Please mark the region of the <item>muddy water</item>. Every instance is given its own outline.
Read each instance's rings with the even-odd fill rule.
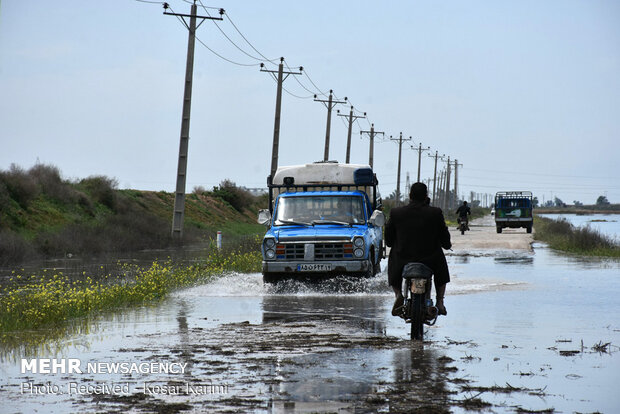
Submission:
[[[88,329],[41,349],[4,349],[1,355],[0,412],[99,412],[122,411],[194,412],[234,410],[245,412],[408,412],[467,412],[484,408],[497,413],[554,409],[547,412],[619,412],[620,402],[617,386],[620,376],[620,262],[584,260],[557,255],[540,245],[535,245],[534,254],[509,251],[492,253],[464,252],[448,257],[453,276],[446,303],[449,314],[432,327],[424,344],[408,340],[408,325],[390,315],[392,298],[383,274],[370,280],[353,281],[341,278],[319,286],[292,281],[264,287],[260,275],[226,275],[209,284],[180,292],[157,306],[127,311],[88,323]],[[185,363],[183,373],[122,373],[20,374],[20,359],[25,356],[44,358],[80,358],[83,367],[89,362]],[[80,391],[78,385],[121,387],[115,391],[108,389]]]

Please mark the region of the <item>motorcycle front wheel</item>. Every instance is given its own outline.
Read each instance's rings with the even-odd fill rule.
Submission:
[[[423,340],[424,323],[423,314],[424,294],[414,294],[411,301],[411,340]]]

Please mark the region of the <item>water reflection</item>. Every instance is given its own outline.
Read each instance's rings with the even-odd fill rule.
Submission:
[[[494,258],[494,262],[499,264],[514,265],[534,265],[534,255],[529,255],[528,256],[524,256],[502,257],[498,257]]]
[[[388,398],[389,412],[405,412],[414,407],[419,407],[422,403],[429,412],[434,412],[430,408],[442,408],[449,401],[452,393],[448,386],[449,373],[457,371],[456,367],[448,366],[453,360],[445,355],[440,351],[427,344],[416,342],[412,342],[408,348],[396,350],[392,353],[393,382],[387,395],[398,395],[399,399]]]
[[[345,323],[351,327],[366,333],[383,335],[385,331],[384,315],[385,311],[385,298],[376,296],[299,296],[269,295],[262,298],[263,324],[279,322],[315,322],[340,324]],[[337,333],[339,330],[335,328]]]

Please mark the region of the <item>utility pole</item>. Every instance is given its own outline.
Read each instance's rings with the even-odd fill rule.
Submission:
[[[444,201],[445,207],[444,211],[446,209],[450,209],[451,207],[451,198],[449,194],[450,188],[450,176],[451,168],[450,157],[448,156],[446,167],[446,182],[445,189],[446,195]]]
[[[350,108],[350,112],[348,118],[348,132],[347,139],[346,158],[345,163],[350,163],[350,152],[351,144],[352,124],[354,119],[362,118],[366,118],[366,113],[362,116],[357,115],[353,115],[353,111],[354,107],[352,105]],[[337,110],[337,115],[340,116],[345,116],[347,115],[340,114],[340,110]]]
[[[439,183],[437,199],[437,205],[441,207],[443,207],[443,201],[444,195],[443,191],[444,179],[444,171],[443,168],[440,172],[439,177]]]
[[[421,161],[421,154],[426,151],[430,150],[430,147],[422,148],[422,144],[420,142],[418,146],[418,147],[411,146],[411,150],[412,149],[418,152],[418,163],[417,178],[417,182],[420,182]]]
[[[193,71],[195,40],[195,33],[197,28],[206,20],[223,20],[222,17],[196,16],[197,8],[195,0],[191,7],[191,15],[181,14],[167,12],[168,4],[164,2],[164,14],[175,16],[183,22],[189,31],[187,54],[182,117],[176,186],[171,236],[177,240],[181,240],[183,231],[186,179],[190,123]],[[220,16],[224,14],[224,9],[219,9]],[[196,23],[197,18],[202,19],[198,25]],[[185,18],[189,18],[189,25],[186,21]]]
[[[390,140],[397,141],[399,142],[398,164],[397,177],[396,200],[398,206],[400,203],[400,181],[401,165],[402,149],[402,145],[403,141],[409,141],[413,138],[409,137],[408,139],[403,139],[402,134],[402,132],[400,132],[400,137],[397,139],[392,138],[392,136],[390,136]]]
[[[314,95],[314,101],[323,103],[327,109],[327,120],[325,142],[324,161],[329,161],[329,147],[330,139],[331,117],[331,113],[333,108],[338,104],[343,104],[347,102],[347,97],[345,97],[343,101],[333,100],[333,90],[330,90],[329,96],[328,100],[317,99],[317,95]]]
[[[277,169],[278,163],[279,145],[280,123],[282,88],[283,81],[290,75],[300,75],[304,67],[299,67],[299,72],[284,71],[284,59],[282,56],[277,71],[265,69],[263,63],[260,64],[260,71],[269,73],[277,81],[277,91],[273,139],[271,168],[270,172],[270,176],[273,177]],[[277,78],[275,74],[275,73],[277,73]]]
[[[443,161],[444,154],[441,156],[438,155],[438,151],[436,151],[436,154],[430,158],[434,158],[434,165],[433,186],[433,197],[432,199],[433,205],[437,202],[436,191],[437,185],[436,187],[437,175],[437,162],[440,157]]]
[[[454,206],[458,205],[458,166],[463,166],[463,164],[459,164],[457,160],[455,158],[454,163]]]
[[[406,193],[407,195],[410,191],[411,184],[410,181],[410,176],[409,172],[406,172],[406,182],[405,187]]]
[[[384,132],[376,131],[374,129],[374,122],[371,126],[370,131],[360,131],[360,136],[364,133],[368,133],[370,138],[369,157],[369,164],[371,168],[373,168],[374,158],[374,137],[376,134],[380,134],[384,135]]]

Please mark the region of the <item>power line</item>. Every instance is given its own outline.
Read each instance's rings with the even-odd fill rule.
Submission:
[[[228,13],[224,14],[228,20],[235,29],[239,34],[254,51],[255,51],[267,61],[268,61],[275,64],[278,58],[271,60],[266,57],[252,45],[252,44],[243,34],[237,27],[231,19]]]
[[[205,44],[202,40],[197,37],[196,36],[196,40],[202,45],[206,48],[212,53],[218,57],[228,62],[239,66],[250,67],[255,66],[259,66],[260,64],[261,63],[246,64],[233,61],[232,60],[225,57],[216,52]]]

